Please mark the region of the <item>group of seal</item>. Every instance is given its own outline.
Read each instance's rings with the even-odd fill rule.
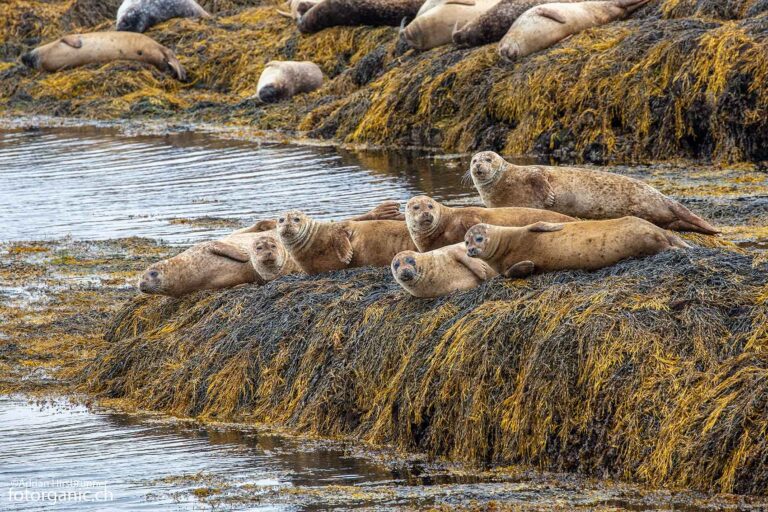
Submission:
[[[606,172],[580,168],[513,165],[494,152],[485,151],[473,156],[469,173],[485,207],[449,207],[425,195],[410,198],[402,215],[397,202],[389,200],[362,216],[339,222],[321,222],[298,210],[287,210],[275,220],[265,220],[215,241],[198,244],[177,256],[150,266],[141,278],[140,289],[146,293],[180,296],[196,290],[222,288],[249,283],[263,284],[292,273],[314,274],[356,267],[389,267],[398,285],[415,297],[435,297],[473,288],[496,275],[519,278],[542,272],[565,270],[596,270],[628,258],[648,256],[665,250],[689,248],[688,244],[665,229],[717,234],[717,229],[679,203],[639,180]]]
[[[193,0],[124,0],[117,12],[116,31],[98,32],[66,35],[56,40],[25,53],[21,58],[22,63],[31,68],[48,72],[52,72],[92,64],[103,64],[120,60],[127,60],[147,63],[164,72],[168,71],[178,80],[185,81],[188,75],[173,51],[158,43],[142,33],[155,25],[172,18],[211,18],[210,14]],[[323,76],[321,69],[313,62],[271,61],[266,64],[257,84],[257,97],[266,104],[287,99],[299,93],[310,92],[322,86]],[[297,13],[299,8],[309,9],[317,0],[302,0],[292,2],[291,11]]]

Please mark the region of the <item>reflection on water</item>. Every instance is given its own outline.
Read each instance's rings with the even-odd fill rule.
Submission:
[[[323,219],[336,219],[368,210],[378,202],[391,199],[404,200],[417,193],[427,193],[443,200],[476,197],[472,187],[460,184],[466,162],[414,154],[366,156],[326,148],[227,141],[192,133],[145,137],[127,137],[102,129],[73,129],[15,130],[0,133],[0,216],[3,220],[0,240],[45,239],[71,235],[76,239],[105,239],[132,236],[160,238],[175,243],[205,239],[229,231],[232,227],[200,225],[170,221],[181,218],[218,217],[247,221],[271,217],[285,209],[297,208]]]

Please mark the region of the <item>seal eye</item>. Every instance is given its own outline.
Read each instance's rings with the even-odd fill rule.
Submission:
[[[279,222],[278,220],[279,223],[284,223],[285,221],[285,219],[283,218],[279,218]]]
[[[416,263],[414,258],[410,257],[409,257],[405,259],[406,263],[410,264],[411,265],[415,266]]]
[[[393,268],[396,270],[400,267],[400,263],[401,262],[397,261],[393,264]]]
[[[428,207],[429,209],[433,209],[435,207],[431,204],[429,204]]]
[[[150,271],[149,274],[150,277],[153,278],[157,278],[159,276],[159,272],[155,271]]]
[[[484,242],[482,241],[484,240],[483,236],[479,235],[475,237],[475,241],[478,243]]]
[[[294,217],[293,220],[296,224],[297,223],[301,220],[297,217]]]

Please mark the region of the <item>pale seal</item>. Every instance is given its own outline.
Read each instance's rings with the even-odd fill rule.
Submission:
[[[642,219],[635,217],[626,218],[598,221],[583,221],[563,224],[539,223],[524,227],[501,227],[482,224],[473,227],[466,233],[465,240],[468,255],[486,261],[495,271],[508,277],[525,277],[534,273],[564,270],[594,270],[612,265],[628,258],[637,258],[653,255],[666,250],[690,248],[680,238]]]
[[[666,229],[714,234],[718,232],[712,225],[694,214],[681,204],[639,180],[611,173],[594,170],[569,167],[521,166],[510,164],[496,153],[487,151],[474,155],[470,167],[472,179],[484,204],[489,207],[513,206],[546,209],[574,217],[586,219],[609,219],[630,216],[640,217]]]
[[[310,92],[320,87],[323,81],[322,71],[316,64],[306,61],[301,62],[291,61],[272,61],[267,64],[260,77],[257,86],[257,95],[262,102],[271,103],[292,98],[295,94]]]
[[[424,11],[405,27],[401,34],[406,43],[411,47],[421,50],[425,50],[452,43],[452,34],[455,29],[471,21],[491,9],[500,0],[443,0],[443,1]]]
[[[405,251],[397,254],[393,260],[390,268],[395,279],[402,288],[415,297],[430,298],[443,296],[458,291],[470,290],[478,286],[484,281],[498,274],[485,262],[467,255],[464,242],[423,253],[419,253],[412,251]]]
[[[129,60],[147,63],[164,72],[170,72],[179,80],[186,81],[186,73],[173,52],[145,35],[127,32],[97,32],[93,33],[67,35],[55,41],[39,47],[23,55],[21,61],[30,68],[52,72],[92,64],[101,64],[121,60]]]

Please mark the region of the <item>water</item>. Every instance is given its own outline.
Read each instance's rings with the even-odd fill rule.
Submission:
[[[300,209],[321,219],[340,219],[366,211],[380,202],[393,199],[405,201],[414,194],[427,193],[443,201],[476,197],[472,187],[460,184],[465,165],[455,161],[411,154],[391,155],[359,155],[327,148],[228,141],[187,132],[158,137],[126,137],[105,129],[57,129],[0,131],[0,217],[0,240],[42,240],[70,235],[76,239],[106,239],[134,236],[162,239],[171,243],[198,242],[233,230],[231,226],[179,223],[177,219],[208,217],[233,219],[244,222],[273,217],[287,209]]]

